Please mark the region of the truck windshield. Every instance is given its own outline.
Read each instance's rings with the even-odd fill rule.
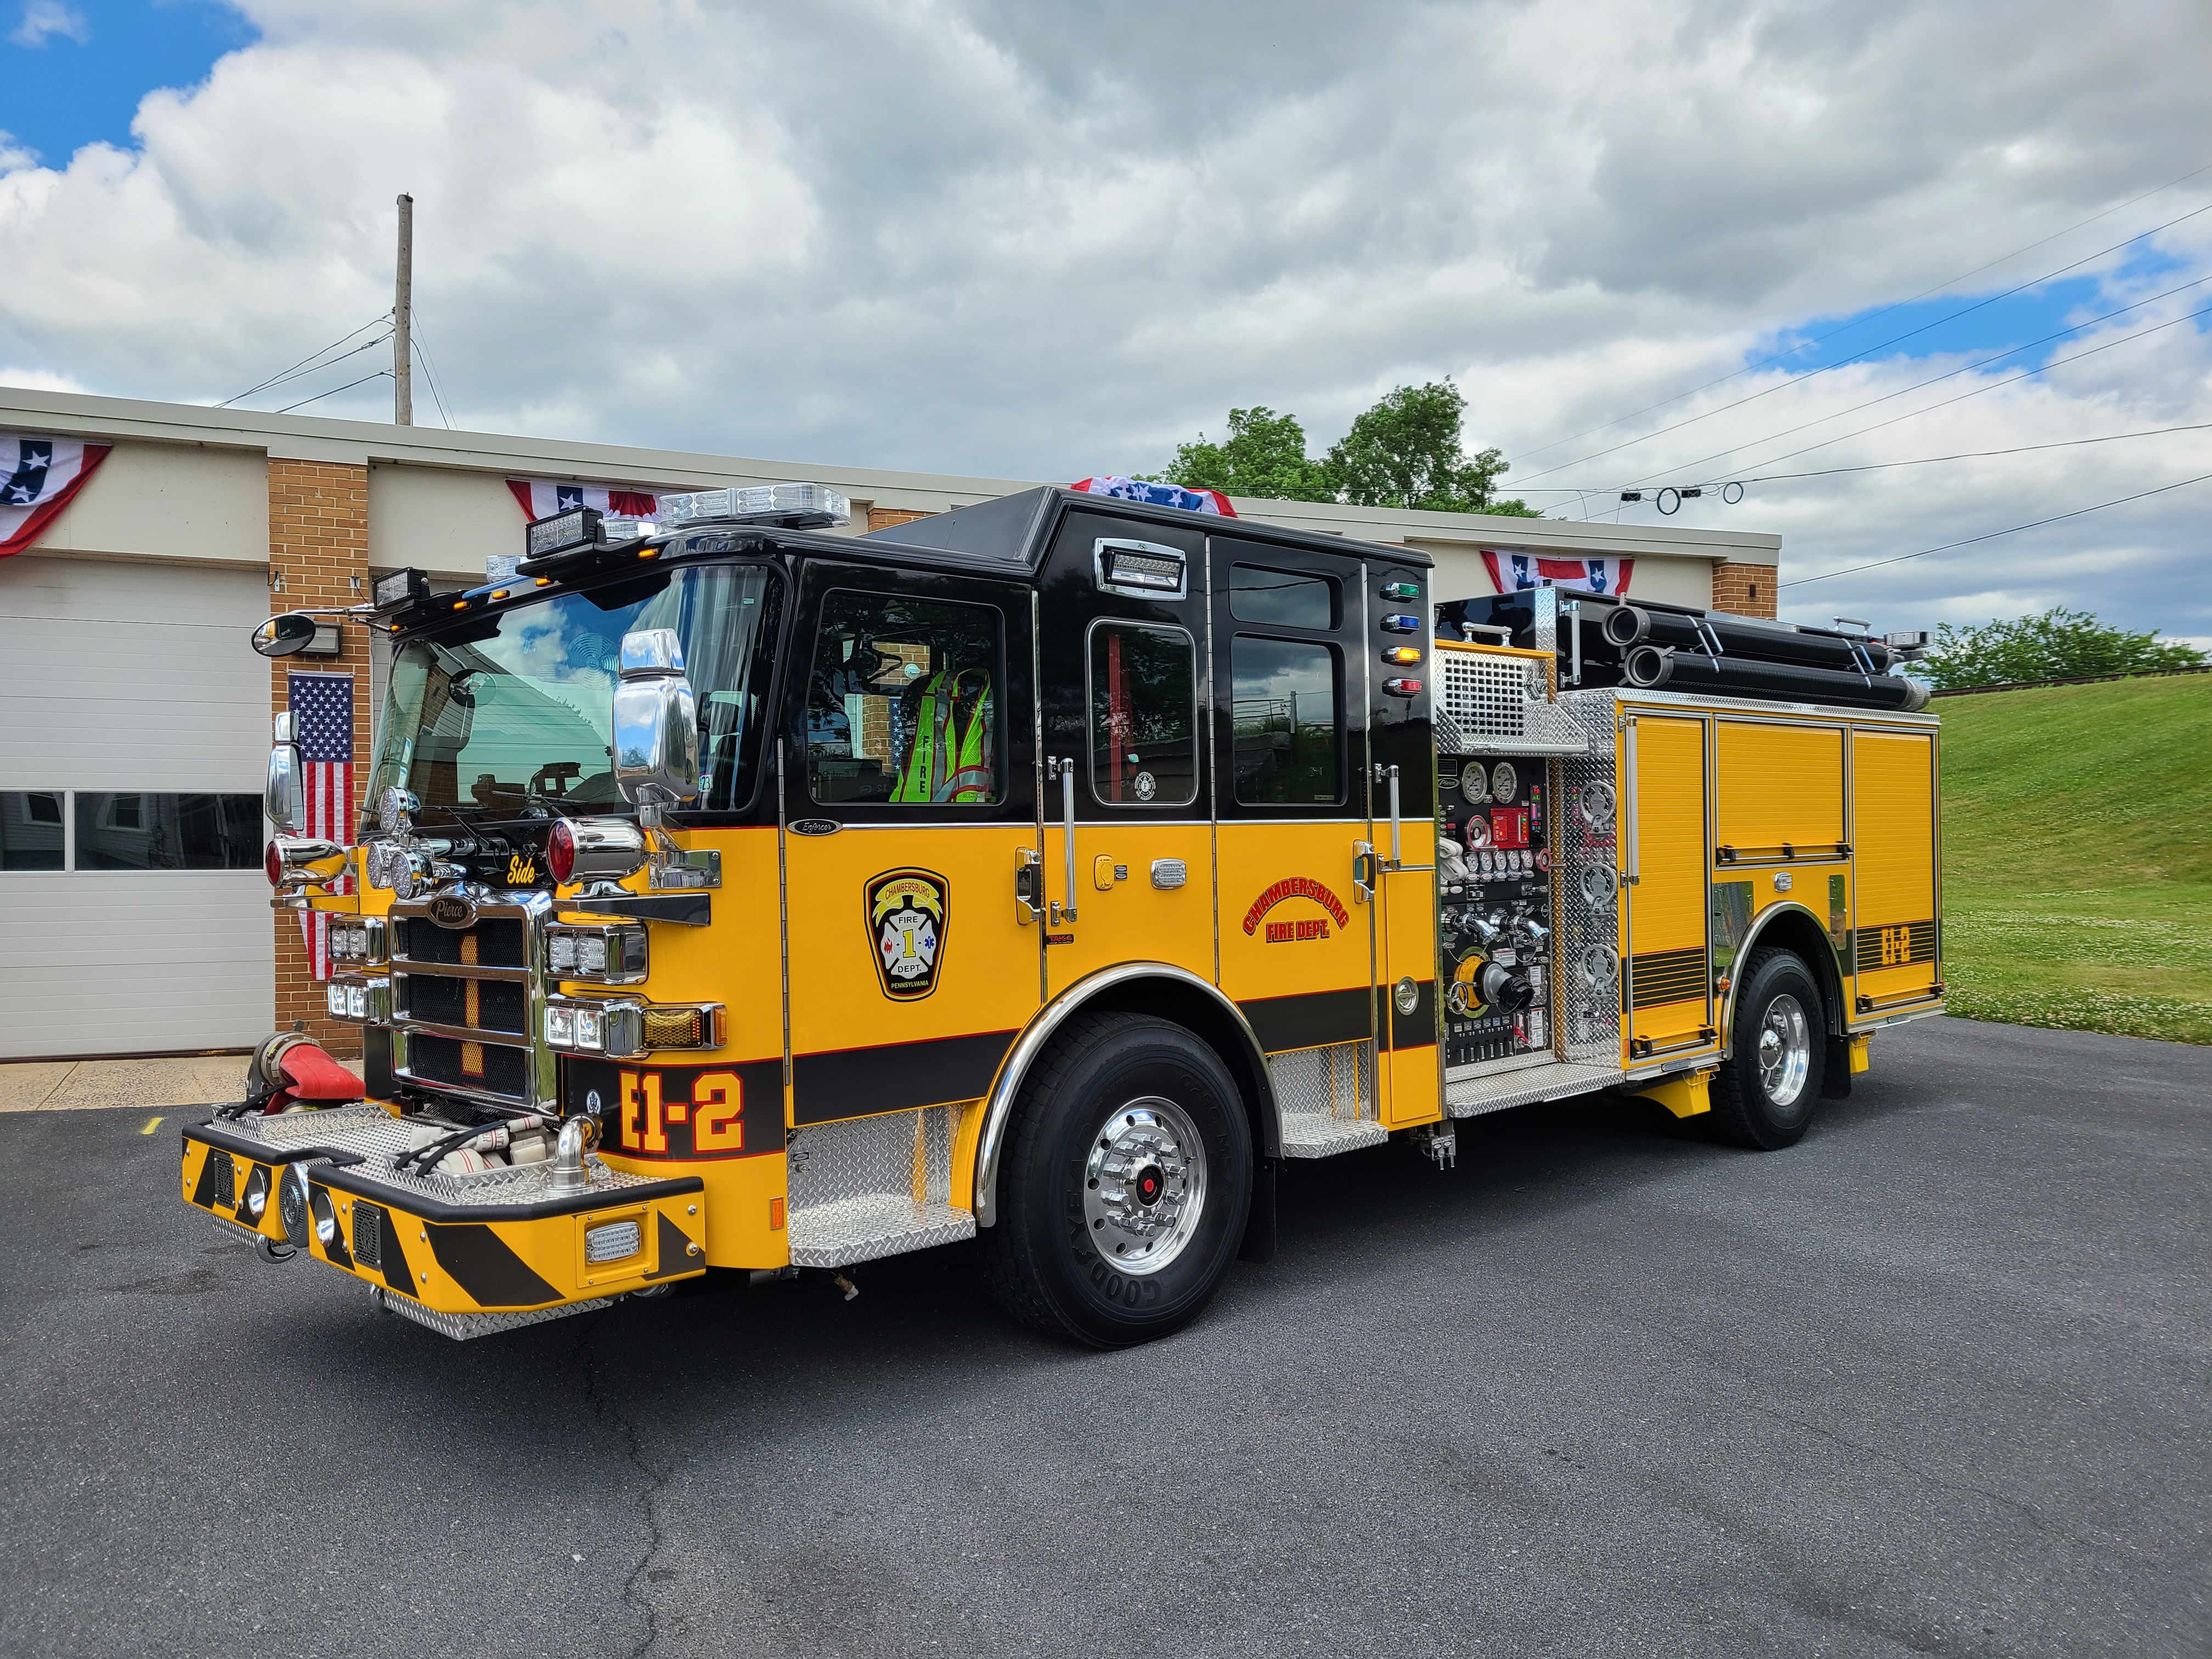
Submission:
[[[404,644],[393,660],[368,806],[389,786],[401,783],[422,802],[424,821],[517,818],[537,808],[569,814],[624,809],[611,767],[611,701],[625,633],[673,628],[681,639],[701,724],[701,797],[692,807],[726,810],[749,799],[767,724],[765,702],[782,583],[777,572],[759,567],[706,566],[672,569],[494,613],[446,634]]]

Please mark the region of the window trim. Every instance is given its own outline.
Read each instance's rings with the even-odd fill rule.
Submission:
[[[1112,616],[1095,617],[1085,628],[1083,644],[1084,678],[1084,714],[1089,787],[1093,801],[1101,807],[1121,811],[1188,807],[1198,801],[1204,744],[1199,691],[1200,677],[1196,640],[1191,630],[1179,624]],[[1176,800],[1109,801],[1100,790],[1098,771],[1098,734],[1095,717],[1095,687],[1092,644],[1098,629],[1110,626],[1182,636],[1188,650],[1190,665],[1191,705],[1190,748],[1192,768],[1188,795]]]
[[[904,823],[917,808],[978,815],[1004,811],[1013,795],[1011,739],[1003,712],[1011,702],[1008,684],[1008,641],[1012,628],[1007,606],[994,599],[907,594],[889,587],[852,583],[823,586],[813,600],[811,639],[805,656],[793,663],[793,672],[799,678],[791,701],[799,737],[800,787],[810,807],[843,818],[855,809],[893,814],[879,822]],[[971,609],[988,613],[993,620],[993,694],[997,702],[991,729],[994,797],[987,802],[823,800],[815,793],[814,758],[805,743],[812,711],[813,671],[823,635],[823,616],[831,601],[847,593],[879,603],[896,600]]]
[[[1349,811],[1358,805],[1351,785],[1351,726],[1346,687],[1347,674],[1344,641],[1330,637],[1298,637],[1291,635],[1253,633],[1232,630],[1228,654],[1228,769],[1231,786],[1230,799],[1239,811],[1308,813],[1331,807]],[[1246,799],[1239,788],[1240,775],[1235,763],[1237,682],[1236,647],[1244,639],[1261,643],[1302,647],[1323,652],[1330,662],[1333,713],[1332,730],[1335,756],[1337,791],[1326,801],[1299,802]]]

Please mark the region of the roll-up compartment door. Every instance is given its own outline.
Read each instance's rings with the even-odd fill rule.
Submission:
[[[1940,978],[1940,935],[1936,864],[1935,740],[1932,733],[1859,730],[1854,732],[1852,797],[1856,904],[1851,939],[1858,1013],[1933,997]]]
[[[1632,814],[1626,839],[1627,902],[1624,908],[1626,1023],[1630,1061],[1697,1048],[1713,1040],[1707,948],[1709,850],[1705,785],[1705,724],[1698,719],[1632,713],[1626,717],[1623,762]]]

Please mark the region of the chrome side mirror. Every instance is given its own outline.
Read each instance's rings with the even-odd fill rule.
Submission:
[[[264,795],[264,814],[282,835],[299,836],[304,829],[303,774],[300,752],[294,740],[294,716],[289,713],[276,716]]]
[[[256,629],[252,636],[252,648],[258,653],[271,659],[290,656],[306,649],[314,638],[317,625],[312,616],[296,611],[271,617]]]
[[[696,698],[686,677],[680,640],[673,629],[660,629],[634,631],[623,637],[619,678],[613,696],[613,760],[616,781],[626,800],[642,809],[660,809],[695,799],[698,795],[699,743]]]

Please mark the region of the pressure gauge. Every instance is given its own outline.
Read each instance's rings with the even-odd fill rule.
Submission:
[[[1518,789],[1519,782],[1516,770],[1510,763],[1500,761],[1491,771],[1490,781],[1492,800],[1501,803],[1510,803]]]
[[[1459,783],[1462,795],[1471,804],[1481,804],[1487,799],[1487,771],[1480,761],[1466,763]]]

